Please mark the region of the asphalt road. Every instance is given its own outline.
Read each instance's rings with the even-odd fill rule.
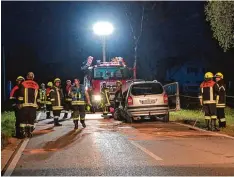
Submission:
[[[137,123],[130,125],[109,119],[105,119],[101,118],[100,114],[92,115],[88,114],[86,122],[88,128],[82,129],[80,125],[78,132],[73,130],[74,126],[71,119],[61,122],[64,126],[54,128],[51,120],[44,120],[39,122],[32,138],[24,150],[13,172],[12,176],[98,176],[102,175],[107,176],[155,176],[166,175],[175,176],[184,175],[188,176],[195,175],[207,175],[211,176],[234,175],[234,140],[229,138],[220,136],[207,132],[203,132],[191,130],[187,127],[171,123],[153,122]],[[42,114],[41,119],[46,115]]]

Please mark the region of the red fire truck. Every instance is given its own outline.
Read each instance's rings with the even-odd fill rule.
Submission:
[[[114,93],[115,95],[116,87],[116,81],[118,80],[122,82],[123,86],[123,90],[126,89],[127,84],[126,83],[127,80],[132,80],[134,75],[135,69],[131,68],[128,68],[123,58],[119,57],[115,57],[109,62],[102,62],[98,59],[96,65],[91,65],[90,61],[85,70],[84,84],[86,88],[86,89],[91,88],[92,88],[92,103],[98,110],[101,100],[101,96],[100,94],[103,82],[106,82],[106,84],[110,91],[110,101],[113,106]]]

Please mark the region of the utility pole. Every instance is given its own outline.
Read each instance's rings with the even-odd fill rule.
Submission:
[[[103,62],[106,62],[106,37],[104,36],[102,36],[103,40],[102,43],[103,41],[103,47],[102,45],[103,49]]]

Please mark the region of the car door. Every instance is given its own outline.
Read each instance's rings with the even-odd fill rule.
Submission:
[[[177,82],[173,82],[175,83],[170,83],[163,86],[165,91],[168,96],[168,101],[169,111],[176,111],[180,110],[180,104],[179,89],[179,83]]]

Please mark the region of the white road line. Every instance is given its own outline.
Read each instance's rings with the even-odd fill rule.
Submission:
[[[153,153],[148,150],[137,143],[132,141],[130,141],[131,143],[132,144],[137,147],[150,156],[156,160],[159,161],[164,160]]]
[[[14,157],[12,161],[6,170],[3,176],[11,176],[11,175],[13,172],[22,154],[22,153],[26,147],[29,141],[29,139],[28,139],[24,140],[24,141],[18,151]]]

